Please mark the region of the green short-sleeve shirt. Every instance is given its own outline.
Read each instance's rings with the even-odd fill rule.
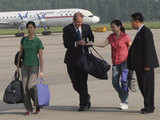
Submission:
[[[21,41],[21,44],[23,48],[24,52],[24,58],[23,65],[28,66],[39,66],[39,61],[38,54],[40,49],[44,49],[44,47],[42,41],[36,36],[31,40],[30,41],[28,37],[24,37]]]

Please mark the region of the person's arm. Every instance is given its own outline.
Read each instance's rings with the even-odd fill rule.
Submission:
[[[129,49],[131,47],[132,43],[131,38],[128,36],[127,35],[126,43]]]
[[[70,31],[68,27],[68,26],[64,28],[63,31],[63,43],[65,48],[70,49],[76,46],[76,43],[73,39]]]
[[[23,47],[24,46],[20,45],[20,49],[19,53],[18,58],[17,70],[19,70],[20,64],[20,60],[23,53]]]
[[[39,54],[38,52],[39,58],[39,64],[40,70],[39,77],[42,78],[43,78],[44,74],[43,71],[44,73],[44,65],[43,52],[44,48],[43,44],[41,40],[39,40],[39,47],[38,45]]]
[[[155,45],[154,47],[153,34],[152,33],[149,29],[145,29],[147,30],[144,32],[144,61],[145,59],[144,64],[144,70],[146,71],[150,71],[151,68],[154,60],[152,59],[154,59],[153,56],[154,49]]]
[[[129,47],[130,48],[132,44],[131,40],[128,45]]]
[[[18,58],[18,62],[17,66],[18,70],[19,70],[21,58],[24,51],[23,47],[23,43],[25,39],[25,38],[24,36],[21,40],[20,44],[20,48]]]
[[[109,46],[109,42],[107,38],[103,43],[96,43],[90,42],[86,44],[88,45],[92,45],[96,47],[102,47],[103,48],[107,46],[108,44]]]
[[[89,34],[88,35],[89,41],[94,42],[94,36],[90,26],[87,28],[89,28],[88,32]]]
[[[104,48],[105,47],[110,44],[109,43],[108,39],[107,38],[103,43],[93,43],[93,46],[100,47]]]
[[[43,77],[44,64],[43,53],[43,49],[40,49],[39,52],[39,56],[40,68],[40,74],[39,72],[40,77]]]
[[[74,36],[72,31],[70,29],[68,25],[67,27],[63,28],[63,43],[65,48],[70,49],[71,49],[78,46],[79,45],[85,45],[85,41],[82,40],[76,41],[75,36]]]

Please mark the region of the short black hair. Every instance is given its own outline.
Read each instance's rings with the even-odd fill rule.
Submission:
[[[30,24],[33,25],[34,28],[36,28],[36,26],[35,22],[31,21],[30,21],[26,24],[26,28],[28,28]]]
[[[139,22],[143,22],[144,20],[144,18],[142,14],[143,13],[137,12],[131,15],[131,16],[134,21],[138,20]]]

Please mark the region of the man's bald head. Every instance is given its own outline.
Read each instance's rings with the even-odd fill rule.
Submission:
[[[83,22],[83,17],[84,17],[82,13],[78,12],[76,13],[75,13],[73,17],[73,21],[75,25],[77,28],[81,26]]]
[[[76,13],[75,13],[73,17],[73,21],[76,21],[79,17],[83,19],[83,17],[84,17],[82,13],[78,12]]]

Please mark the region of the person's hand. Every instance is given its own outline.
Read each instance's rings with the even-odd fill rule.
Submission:
[[[20,70],[19,65],[18,67],[17,65],[17,70],[16,70],[19,74]]]
[[[145,67],[144,70],[146,71],[150,71],[150,68],[149,67]]]
[[[90,46],[94,45],[93,44],[93,42],[89,42],[85,45]]]
[[[80,40],[79,42],[78,40],[78,45],[86,45],[86,42],[84,40]]]
[[[43,78],[44,77],[44,73],[42,72],[39,73],[39,78]]]

